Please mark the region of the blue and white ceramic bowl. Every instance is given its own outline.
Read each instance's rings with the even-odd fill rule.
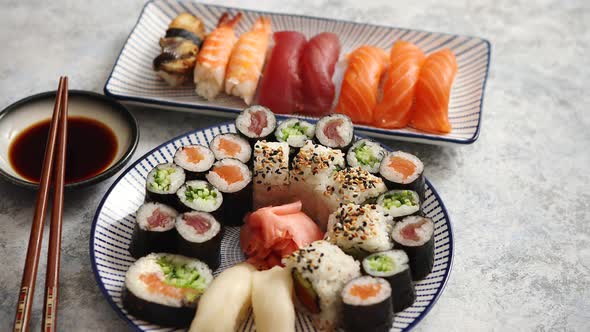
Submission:
[[[90,238],[90,250],[91,262],[97,283],[104,295],[115,311],[137,331],[171,331],[175,329],[162,327],[136,318],[128,313],[122,306],[121,297],[124,286],[125,273],[134,260],[129,254],[128,249],[135,223],[135,212],[144,201],[145,187],[145,180],[148,173],[155,165],[165,162],[171,162],[176,149],[183,145],[198,144],[207,145],[217,133],[236,132],[233,123],[185,134],[169,141],[150,151],[131,166],[116,180],[106,194],[98,207],[93,223]],[[396,315],[392,331],[408,331],[425,316],[435,303],[442,292],[448,279],[452,264],[453,250],[453,236],[449,217],[442,201],[430,182],[426,181],[426,197],[423,207],[424,211],[435,223],[435,259],[433,271],[428,277],[416,284],[416,301],[413,306]],[[245,259],[239,244],[239,227],[228,227],[225,232],[221,247],[221,264],[214,274],[218,274],[225,269]],[[314,331],[309,318],[302,313],[298,313],[296,328],[297,332],[310,332]],[[254,322],[250,315],[240,331],[254,331]]]
[[[427,134],[410,128],[398,129],[383,129],[362,125],[356,126],[359,131],[372,136],[436,144],[450,143],[463,144],[473,143],[478,137],[481,126],[482,105],[490,58],[490,44],[487,40],[474,37],[447,34],[303,16],[263,12],[209,5],[188,1],[166,0],[152,0],[146,4],[135,27],[128,38],[104,87],[105,94],[127,102],[155,105],[166,108],[223,116],[236,116],[246,105],[236,97],[221,95],[213,101],[204,100],[196,95],[193,86],[171,87],[158,78],[152,69],[152,61],[160,52],[158,41],[164,35],[170,21],[181,12],[190,12],[202,19],[209,32],[213,29],[222,13],[228,10],[232,15],[240,11],[245,15],[236,28],[236,32],[240,34],[246,31],[258,16],[263,15],[271,18],[274,31],[289,30],[300,31],[309,38],[321,32],[335,32],[339,37],[342,45],[341,58],[362,44],[367,44],[389,49],[396,40],[403,39],[414,43],[423,49],[427,54],[442,48],[450,48],[456,55],[459,69],[452,90],[449,108],[449,117],[453,128],[450,134]],[[340,63],[336,67],[334,79],[338,88],[346,66]]]

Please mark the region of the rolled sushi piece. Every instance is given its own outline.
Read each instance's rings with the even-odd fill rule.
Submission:
[[[393,243],[390,237],[390,233],[392,228],[380,208],[376,205],[370,204],[364,205],[350,204],[341,205],[334,213],[330,215],[325,239],[331,243],[336,245],[346,253],[358,259],[361,259],[372,253],[393,249]]]
[[[250,160],[252,153],[252,148],[246,139],[236,134],[230,133],[225,134],[219,134],[214,137],[210,144],[210,147],[217,160],[228,158],[232,158],[237,159],[245,164]]]
[[[174,208],[160,203],[146,203],[140,206],[136,214],[136,222],[129,248],[130,255],[136,259],[154,252],[163,252],[172,253],[176,252],[174,223],[178,213]]]
[[[159,253],[153,253],[141,258],[131,265],[125,276],[125,289],[122,296],[123,305],[128,312],[138,318],[150,322],[161,325],[179,327],[188,327],[195,314],[196,307],[200,297],[205,291],[213,279],[212,272],[206,264],[196,259],[178,255]]]
[[[216,216],[223,225],[232,226],[241,226],[245,215],[252,210],[253,201],[252,192],[252,174],[245,164],[236,159],[223,159],[216,162],[206,176],[207,180],[223,194],[223,201],[218,213]]]
[[[348,116],[341,114],[331,114],[320,119],[316,124],[315,137],[319,143],[327,147],[338,149],[345,151],[351,146],[354,136],[354,127],[352,121]]]
[[[147,175],[146,186],[146,201],[151,202],[157,202],[172,206],[175,206],[176,202],[176,193],[185,181],[185,171],[179,166],[172,163],[162,163],[153,168]]]
[[[362,267],[365,274],[375,277],[380,277],[387,280],[391,286],[392,292],[393,308],[394,312],[400,312],[411,306],[414,302],[416,297],[411,272],[409,265],[409,259],[406,253],[402,250],[396,249],[372,254],[363,259],[362,263]]]
[[[278,141],[287,143],[289,146],[292,154],[295,154],[305,144],[307,140],[311,140],[314,138],[315,130],[315,125],[306,121],[300,120],[295,118],[291,118],[281,122],[275,132],[275,136]]]
[[[424,279],[432,270],[434,262],[434,223],[430,218],[419,216],[408,216],[394,226],[392,233],[392,237],[394,242],[395,248],[402,249],[407,253],[409,259],[409,263],[412,274],[412,279],[415,281]]]
[[[215,157],[213,153],[209,148],[202,145],[188,145],[179,148],[175,153],[174,158],[174,163],[182,168],[185,172],[187,180],[204,180],[206,172],[209,170],[215,161]]]
[[[292,196],[289,190],[289,146],[284,142],[273,142],[259,141],[255,144],[253,158],[253,206],[255,210],[267,206],[278,206],[292,202]]]
[[[341,293],[343,301],[343,326],[345,331],[356,332],[356,331],[371,332],[385,332],[390,330],[393,322],[393,313],[392,290],[390,285],[385,279],[368,276],[362,276],[347,283]]]
[[[195,211],[180,214],[176,219],[176,225],[178,249],[178,253],[185,256],[196,258],[204,262],[213,270],[218,269],[220,262],[220,250],[223,233],[223,229],[218,221],[210,213]]]
[[[359,263],[350,256],[346,255],[340,248],[324,240],[313,242],[307,246],[299,249],[282,260],[286,268],[290,270],[293,280],[294,291],[298,301],[298,305],[311,315],[313,324],[317,329],[330,331],[336,328],[340,320],[342,305],[341,292],[348,281],[360,276]]]
[[[259,105],[253,105],[243,110],[238,116],[235,121],[236,130],[248,140],[252,146],[259,140],[272,141],[272,135],[275,131],[277,122],[274,113],[266,107]]]
[[[178,210],[184,212],[192,210],[206,212],[213,212],[218,210],[222,204],[223,200],[223,196],[220,191],[208,182],[201,180],[193,180],[191,181],[187,181],[184,185],[180,187],[176,194],[178,198]]]
[[[378,143],[369,139],[362,139],[355,142],[348,151],[346,156],[347,164],[351,167],[359,167],[371,173],[378,173],[382,159],[385,157],[386,153],[385,149]]]
[[[425,180],[423,174],[424,166],[421,160],[412,154],[400,151],[395,151],[387,154],[383,159],[380,165],[379,172],[384,179],[389,190],[390,189],[403,189],[412,190],[418,193],[421,202],[423,202],[425,197]]]
[[[381,206],[387,218],[394,221],[398,221],[407,216],[414,215],[421,215],[421,203],[417,193],[415,191],[407,190],[391,190],[379,196],[376,203]]]

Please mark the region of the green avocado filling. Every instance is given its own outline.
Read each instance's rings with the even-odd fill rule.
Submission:
[[[299,136],[306,135],[307,133],[308,127],[307,129],[304,125],[303,127],[300,122],[296,122],[296,123],[292,125],[282,129],[279,136],[280,140],[281,140],[286,142],[290,136]]]
[[[154,177],[153,182],[150,182],[150,187],[154,189],[165,191],[169,190],[170,184],[171,184],[170,175],[176,172],[174,171],[177,171],[173,168],[168,168],[166,169],[157,169],[156,168]]]
[[[371,150],[370,147],[363,142],[352,151],[356,154],[355,155],[357,160],[361,165],[368,165],[366,166],[374,167],[376,164],[381,162],[381,160],[374,155]]]
[[[393,270],[395,266],[394,261],[389,257],[385,255],[375,255],[368,257],[367,260],[369,266],[372,271],[377,272],[388,272]]]
[[[415,206],[418,204],[415,201],[411,191],[407,190],[401,191],[389,194],[386,194],[383,201],[383,205],[386,209],[390,209],[394,207],[400,208],[402,205],[411,206]]]
[[[186,300],[193,302],[201,293],[203,293],[206,287],[206,280],[201,275],[197,269],[189,267],[185,264],[179,264],[172,261],[169,257],[163,256],[157,259],[157,264],[161,267],[165,277],[163,282],[169,285],[180,288],[189,288],[198,291],[197,293],[186,293]]]
[[[215,200],[217,197],[217,192],[210,187],[195,188],[189,185],[188,184],[185,193],[185,195],[186,201],[191,202],[198,199],[203,200]]]

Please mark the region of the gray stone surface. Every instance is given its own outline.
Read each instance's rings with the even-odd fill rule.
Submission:
[[[475,144],[461,147],[441,147],[393,142],[388,143],[417,153],[427,164],[427,175],[443,198],[453,221],[456,245],[454,267],[446,291],[416,331],[590,331],[590,183],[587,168],[590,163],[590,117],[586,114],[590,99],[586,89],[590,81],[590,2],[585,0],[495,1],[352,1],[232,1],[222,3],[241,7],[321,16],[486,37],[493,45],[491,70],[485,98],[483,126],[480,138]],[[69,74],[71,87],[100,92],[118,53],[143,6],[143,1],[29,1],[3,0],[0,11],[0,108],[33,93],[54,89],[59,75]],[[127,329],[101,295],[92,275],[88,251],[89,230],[96,206],[114,178],[91,188],[66,195],[59,323],[60,331],[117,331]],[[0,331],[9,330],[13,317],[35,197],[33,193],[0,180]],[[134,107],[133,112],[139,120],[142,135],[135,159],[162,142],[180,133],[224,121],[220,119]],[[32,327],[39,329],[41,297],[37,295]],[[45,274],[41,272],[37,281],[42,285]],[[43,257],[39,271],[44,271],[45,261]]]

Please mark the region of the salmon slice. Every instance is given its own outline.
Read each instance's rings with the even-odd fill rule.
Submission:
[[[198,148],[192,147],[186,147],[185,146],[184,151],[186,154],[188,161],[192,163],[198,163],[204,159],[204,157]]]
[[[458,68],[455,56],[450,49],[443,49],[428,56],[422,67],[415,90],[415,101],[412,112],[411,126],[419,130],[435,133],[449,133],[451,130],[451,125],[448,119],[448,108],[452,84],[457,72]]]
[[[388,56],[386,52],[380,48],[369,46],[361,46],[352,52],[348,57],[348,66],[343,79],[339,100],[335,112],[348,115],[354,123],[371,123],[373,120],[373,112],[377,103],[378,91],[381,76],[386,68],[388,61]]]
[[[381,285],[379,284],[370,284],[366,285],[353,285],[350,289],[349,294],[358,297],[363,300],[377,296],[381,290]]]
[[[233,157],[239,154],[241,150],[241,146],[237,143],[231,140],[223,138],[220,138],[218,146],[220,150],[224,151],[227,156]]]
[[[421,68],[426,58],[423,52],[414,44],[404,41],[397,41],[393,46],[391,50],[389,67],[383,87],[383,95],[382,99],[376,107],[374,117],[374,124],[379,127],[386,128],[402,128],[407,126],[411,118],[411,111],[414,100],[414,92]]]
[[[402,175],[404,180],[406,179],[415,173],[416,169],[416,165],[412,162],[406,159],[402,158],[398,156],[395,156],[390,158],[389,163],[389,167],[391,168]]]
[[[151,293],[161,294],[169,297],[177,299],[181,299],[187,295],[191,294],[194,295],[198,294],[197,290],[186,288],[178,288],[167,284],[163,281],[160,278],[156,273],[147,273],[139,275],[139,279],[147,285],[147,290]]]
[[[213,169],[213,171],[217,174],[223,179],[230,185],[237,182],[242,181],[244,179],[239,167],[230,165],[221,165],[223,166],[218,166]]]

